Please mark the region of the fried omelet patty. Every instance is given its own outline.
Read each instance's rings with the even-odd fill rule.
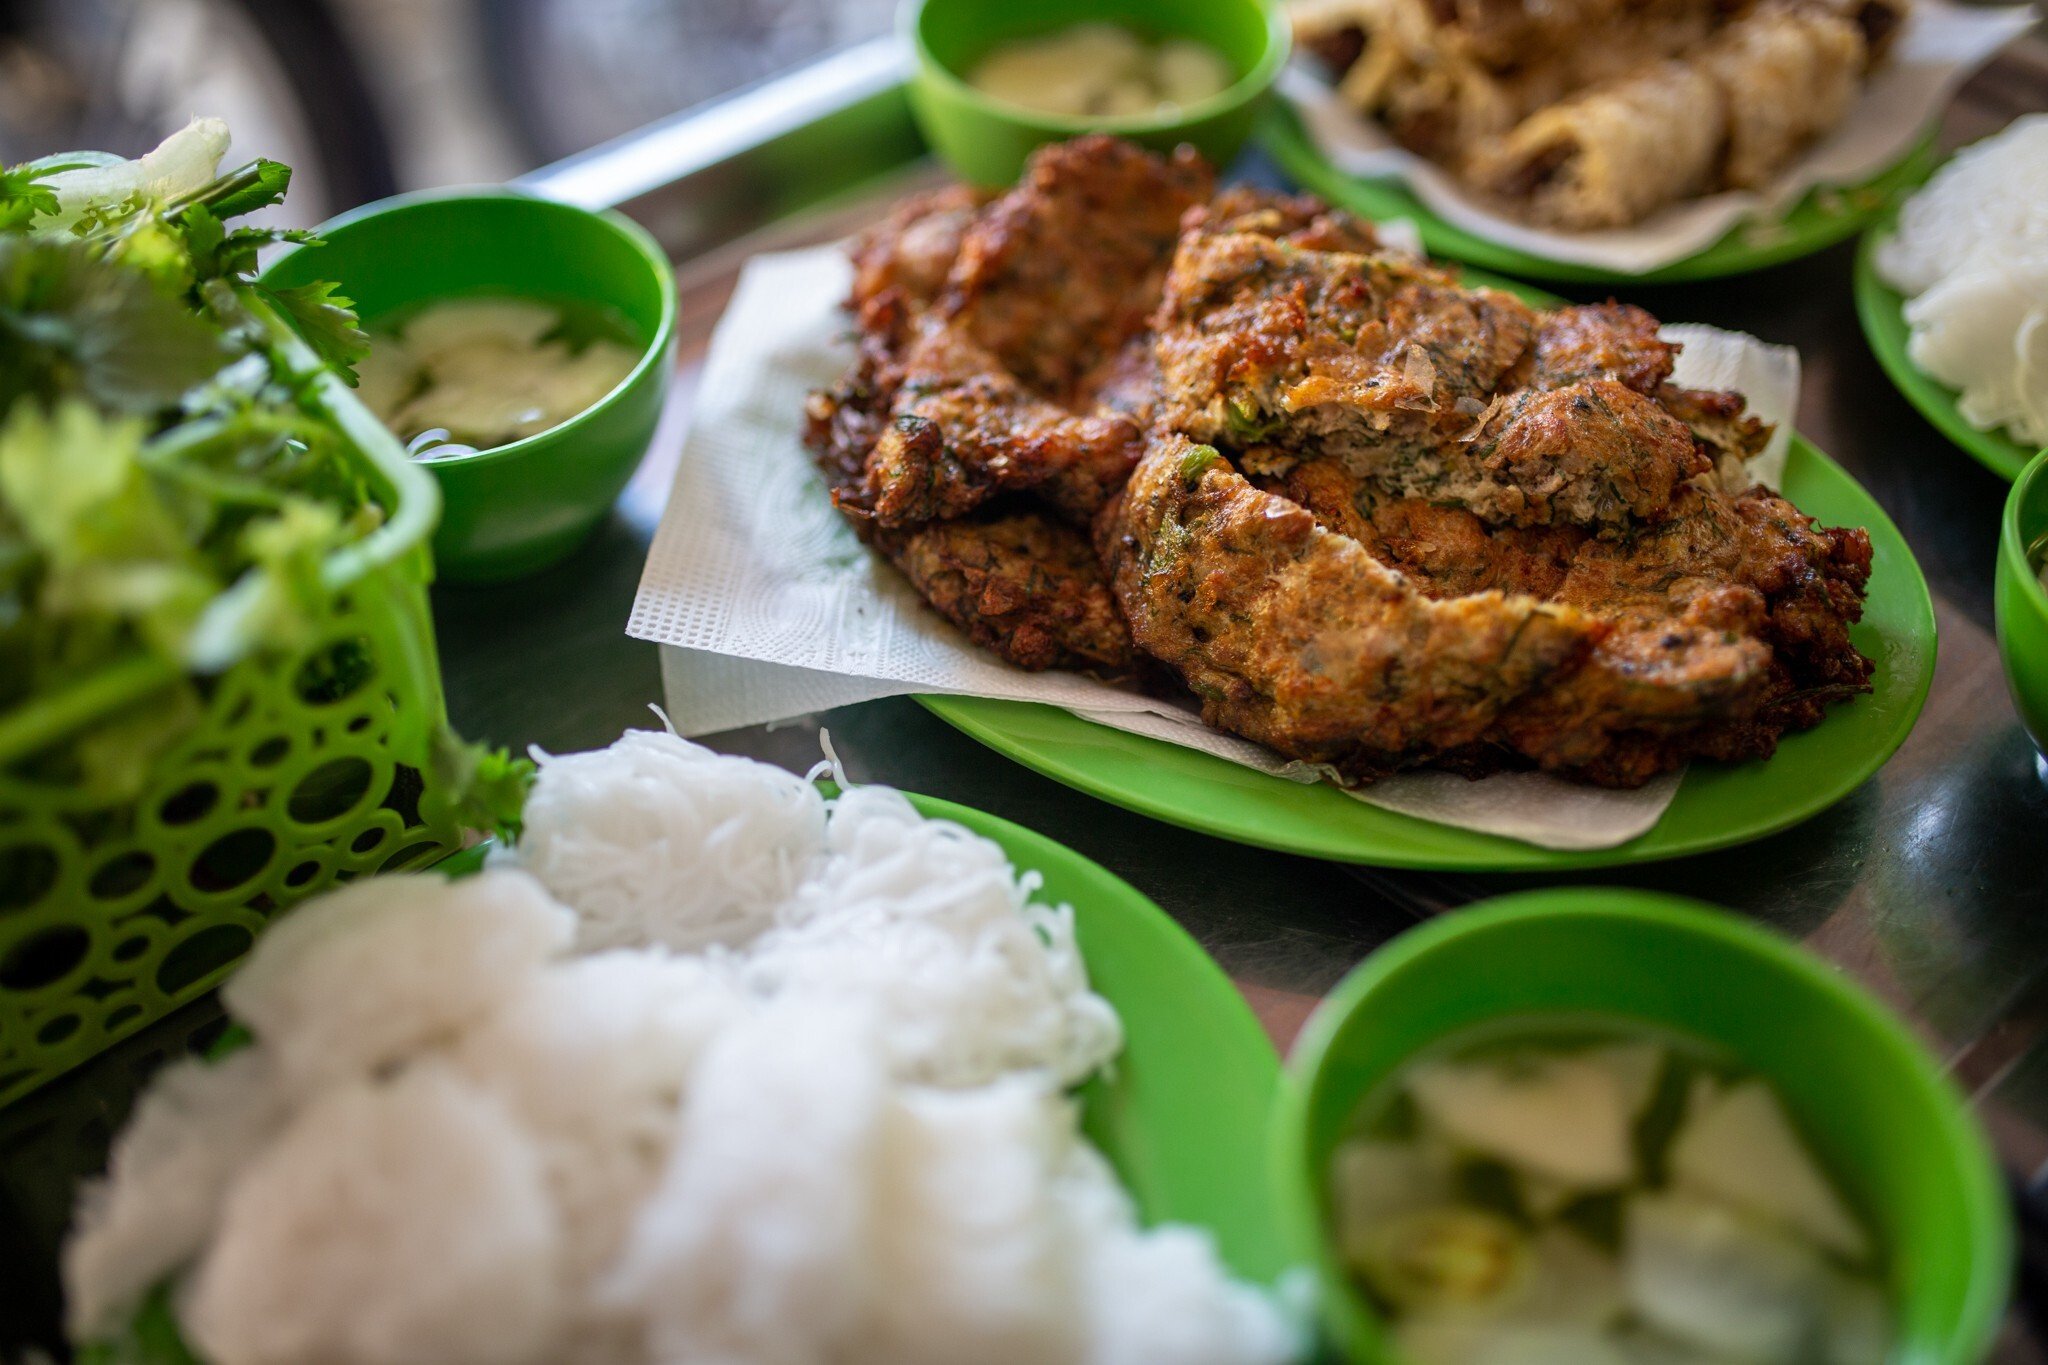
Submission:
[[[1307,197],[1214,189],[1209,171],[1188,152],[1165,158],[1097,136],[1042,149],[1017,187],[992,199],[960,189],[914,199],[855,246],[858,357],[841,384],[811,399],[809,439],[839,507],[942,616],[1012,663],[1154,682],[1165,665],[1214,723],[1357,783],[1425,764],[1471,773],[1528,767],[1605,785],[1634,786],[1697,757],[1754,759],[1868,685],[1872,665],[1849,641],[1871,565],[1864,533],[1819,526],[1745,473],[1769,436],[1738,395],[1682,389],[1670,381],[1675,350],[1643,310],[1612,303],[1545,310],[1382,247],[1371,226]]]

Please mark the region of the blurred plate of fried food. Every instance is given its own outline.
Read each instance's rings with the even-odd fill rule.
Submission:
[[[1519,276],[1585,282],[1704,279],[1749,271],[1811,253],[1852,235],[1930,171],[1935,155],[1931,130],[1956,85],[2032,21],[2025,9],[1964,9],[1936,0],[1568,0],[1539,6],[1512,0],[1299,0],[1292,13],[1304,60],[1284,85],[1294,103],[1268,119],[1264,143],[1290,174],[1331,199],[1370,216],[1414,218],[1431,252]]]

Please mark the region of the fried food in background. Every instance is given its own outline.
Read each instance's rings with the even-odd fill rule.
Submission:
[[[1872,665],[1849,642],[1871,563],[1864,533],[1820,527],[1747,474],[1771,434],[1739,396],[1673,385],[1674,347],[1642,309],[1611,303],[1542,310],[1381,246],[1370,225],[1304,197],[1212,188],[1201,166],[1092,137],[1040,152],[1019,187],[990,201],[961,190],[916,198],[855,246],[859,355],[845,380],[811,400],[810,441],[840,508],[940,614],[999,655],[1025,668],[1070,667],[1156,684],[1163,664],[1215,724],[1357,783],[1425,764],[1473,774],[1530,767],[1593,783],[1631,787],[1696,758],[1762,758],[1786,731],[1818,724],[1828,705],[1867,689]]]
[[[1412,150],[1444,165],[1469,186],[1527,221],[1574,230],[1627,226],[1674,202],[1721,189],[1761,187],[1846,114],[1904,18],[1910,0],[1565,0],[1539,5],[1520,0],[1303,0],[1293,10],[1298,40],[1336,76],[1340,94]]]

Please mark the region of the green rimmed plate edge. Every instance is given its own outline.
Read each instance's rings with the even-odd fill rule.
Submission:
[[[1790,229],[1789,236],[1756,244],[1742,243],[1740,235],[1756,229],[1753,221],[1737,224],[1719,241],[1686,258],[1649,271],[1633,273],[1543,257],[1501,244],[1455,226],[1434,213],[1404,185],[1390,178],[1360,179],[1338,170],[1315,147],[1293,106],[1277,98],[1254,134],[1255,141],[1291,176],[1314,192],[1374,219],[1407,218],[1415,221],[1430,254],[1526,278],[1566,284],[1659,284],[1692,282],[1747,274],[1813,254],[1850,238],[1893,205],[1899,195],[1923,182],[1938,162],[1936,134],[1931,128],[1898,162],[1858,185],[1850,187],[1819,186],[1809,191],[1776,224]],[[1823,211],[1816,201],[1823,193],[1864,199],[1840,212]]]

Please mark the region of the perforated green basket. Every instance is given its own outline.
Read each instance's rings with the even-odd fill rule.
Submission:
[[[0,716],[0,1105],[9,1102],[211,988],[244,953],[272,914],[340,879],[431,861],[461,841],[451,804],[426,779],[434,746],[445,734],[445,709],[426,594],[432,566],[426,543],[439,514],[439,491],[385,430],[274,314],[249,299],[275,337],[275,352],[309,404],[339,427],[386,518],[374,531],[331,555],[323,568],[326,596],[306,647],[286,649],[245,639],[238,662],[206,681],[204,718],[154,764],[140,796],[111,805],[79,788],[23,778],[24,761],[164,692],[180,678],[169,664],[143,656],[108,668],[71,689]]]

